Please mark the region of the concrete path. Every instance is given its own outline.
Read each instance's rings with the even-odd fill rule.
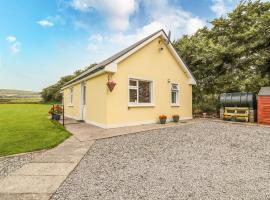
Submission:
[[[93,143],[95,141],[85,142],[81,142],[77,140],[73,135],[72,137],[68,139],[57,147],[53,149],[47,151],[37,156],[29,163],[25,165],[21,168],[15,171],[0,181],[0,199],[23,200],[46,200],[50,198],[51,194],[55,192],[56,190],[66,178],[69,174],[77,165]]]
[[[129,134],[139,132],[152,130],[166,128],[174,126],[179,126],[184,125],[189,123],[193,123],[197,120],[189,120],[181,121],[178,123],[174,123],[172,122],[164,124],[150,124],[134,126],[123,127],[119,128],[105,129],[92,125],[74,120],[69,118],[65,120],[65,125],[66,129],[72,133],[73,133],[74,137],[80,141],[82,142],[86,141],[90,141],[100,139],[113,137],[121,135]]]

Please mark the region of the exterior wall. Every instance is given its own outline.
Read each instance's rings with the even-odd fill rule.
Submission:
[[[96,125],[105,124],[107,123],[107,98],[106,100],[107,88],[106,84],[107,80],[107,76],[108,75],[104,74],[93,78],[86,81],[86,110],[86,122],[91,123]]]
[[[265,124],[269,124],[270,126],[270,96],[258,96],[258,123]]]
[[[110,127],[114,127],[128,125],[133,125],[143,123],[151,123],[158,121],[158,116],[161,114],[165,114],[170,118],[174,114],[179,114],[181,118],[192,118],[192,86],[188,84],[188,78],[168,49],[165,43],[162,44],[164,50],[160,52],[159,49],[162,46],[159,43],[160,38],[158,38],[147,45],[118,64],[118,69],[117,73],[113,74],[112,78],[117,84],[112,92],[107,91],[107,123]],[[154,106],[150,107],[128,107],[129,96],[128,95],[128,78],[136,78],[148,80],[153,80],[154,96]],[[171,83],[178,83],[180,87],[179,97],[180,103],[180,107],[171,107]]]
[[[85,119],[84,119],[86,122],[98,125],[107,123],[106,106],[106,90],[107,75],[103,74],[103,75],[98,76],[88,80],[85,82],[86,86],[86,96],[85,115]],[[68,118],[69,117],[79,120],[81,119],[81,83],[79,83],[73,86],[73,104],[69,106],[69,88],[65,89],[64,92],[64,96],[65,114]]]
[[[70,92],[69,88],[64,90],[64,102],[65,116],[71,117],[76,119],[80,119],[80,111],[81,89],[80,84],[78,84],[73,86],[73,101],[72,106],[69,101],[69,96]]]

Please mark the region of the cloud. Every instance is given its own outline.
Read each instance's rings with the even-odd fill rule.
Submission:
[[[191,35],[196,32],[200,28],[202,28],[207,25],[205,20],[197,16],[193,16],[192,13],[188,12],[184,10],[180,7],[174,7],[169,4],[168,0],[161,0],[153,1],[141,0],[141,3],[144,9],[146,16],[150,19],[150,23],[138,28],[131,34],[126,34],[122,32],[113,34],[109,37],[109,41],[115,44],[119,44],[123,46],[127,46],[127,45],[135,42],[163,28],[167,33],[170,29],[172,32],[172,39],[176,39],[185,34]]]
[[[98,45],[90,43],[89,43],[87,47],[87,50],[91,52],[92,53],[93,53],[97,52],[99,48]]]
[[[94,34],[89,37],[89,41],[98,42],[102,42],[103,40],[103,36],[99,34]]]
[[[45,27],[50,27],[54,26],[54,23],[46,19],[44,19],[37,22],[37,23],[42,26]]]
[[[216,15],[217,16],[221,16],[226,14],[228,10],[228,8],[226,6],[224,1],[222,0],[212,0],[213,4],[210,8],[211,8],[211,9]]]
[[[170,4],[169,0],[158,0],[154,1],[142,0],[142,4],[145,10],[146,15],[153,21],[160,23],[166,31],[171,30],[173,34],[173,37],[178,37],[184,34],[192,34],[198,30],[200,28],[201,28],[206,25],[206,21],[203,19],[196,16],[193,16],[193,14],[185,10],[179,6],[174,6]]]
[[[137,10],[137,1],[135,0],[101,0],[103,1],[95,0],[73,0],[71,4],[72,7],[77,10],[84,12],[91,12],[91,10],[95,10],[105,17],[106,20],[109,27],[114,30],[119,30],[123,31],[128,29],[130,24],[129,19],[132,14]]]
[[[16,37],[14,36],[9,36],[5,39],[9,42],[12,43],[16,41]]]
[[[17,54],[21,49],[20,50],[21,44],[18,40],[17,42],[17,38],[15,36],[11,36],[11,35],[6,38],[6,39],[10,44],[11,42],[10,50],[12,54]]]
[[[16,42],[12,44],[10,48],[11,53],[16,54],[19,52],[20,52],[21,48],[20,50],[21,44],[20,42]]]

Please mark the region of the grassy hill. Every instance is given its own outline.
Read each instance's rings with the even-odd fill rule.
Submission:
[[[40,92],[27,91],[19,90],[4,89],[0,89],[0,103],[38,103],[42,101],[41,95]]]

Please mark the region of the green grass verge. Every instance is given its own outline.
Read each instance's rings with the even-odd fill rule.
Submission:
[[[58,123],[55,123],[48,119],[48,111],[51,105],[39,104],[0,104],[0,156],[2,156],[26,152],[51,148],[57,145],[63,141],[70,136],[70,133],[64,129],[64,127]]]

